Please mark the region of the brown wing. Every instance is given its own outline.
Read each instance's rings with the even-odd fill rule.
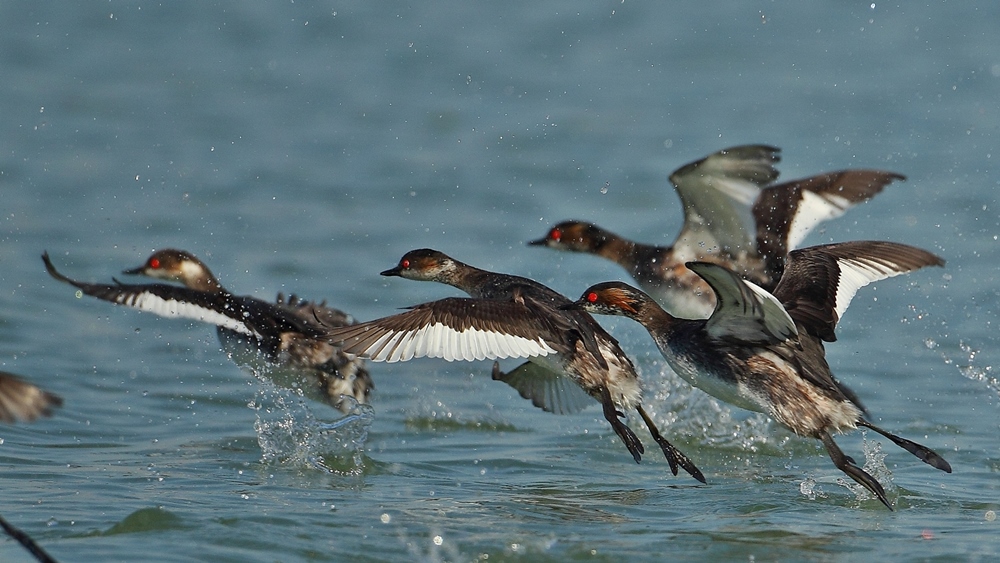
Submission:
[[[758,251],[765,260],[769,273],[775,281],[779,280],[787,253],[797,247],[811,230],[822,221],[838,217],[851,207],[880,193],[887,185],[896,180],[905,180],[904,176],[891,172],[876,170],[842,170],[784,183],[764,189],[755,203],[752,210],[756,226],[756,238]]]
[[[327,339],[336,344],[342,342],[345,352],[370,358],[374,361],[397,362],[422,357],[438,357],[450,361],[458,360],[471,361],[475,360],[540,356],[557,353],[561,347],[562,338],[555,320],[537,314],[521,303],[467,298],[447,298],[415,306],[400,314],[327,331]]]
[[[909,272],[927,266],[944,266],[944,260],[929,252],[909,245],[879,241],[854,241],[811,247],[790,252],[781,280],[773,293],[795,321],[805,327],[808,333],[829,342],[836,341],[835,328],[857,290],[872,282]]]
[[[53,408],[62,405],[62,399],[31,384],[12,374],[0,371],[0,421],[10,423],[18,421],[31,421],[41,416],[50,416]]]

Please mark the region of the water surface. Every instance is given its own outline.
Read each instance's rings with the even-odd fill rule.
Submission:
[[[52,419],[0,429],[0,513],[64,561],[515,560],[724,559],[728,560],[993,559],[998,551],[998,487],[997,274],[996,150],[1000,111],[999,5],[994,2],[843,3],[725,2],[708,7],[641,3],[271,3],[177,1],[166,3],[5,3],[0,6],[0,191],[0,369],[19,373],[66,398]],[[231,290],[270,299],[278,290],[325,300],[365,320],[456,291],[377,275],[411,248],[432,247],[482,267],[534,277],[573,297],[589,284],[624,276],[604,261],[524,246],[560,219],[585,219],[644,242],[670,243],[680,226],[680,211],[666,177],[676,167],[729,145],[766,142],[783,148],[783,180],[849,167],[883,168],[909,178],[810,236],[808,244],[872,237],[916,244],[942,254],[948,266],[882,282],[859,293],[828,350],[833,371],[860,394],[880,425],[939,450],[956,469],[951,476],[933,470],[884,440],[856,433],[838,442],[885,482],[896,513],[846,485],[818,443],[795,437],[763,419],[721,406],[677,382],[641,329],[628,321],[604,320],[642,370],[648,405],[666,435],[698,463],[710,484],[672,476],[654,449],[636,466],[596,408],[564,418],[539,412],[489,377],[489,365],[426,360],[371,367],[377,387],[370,418],[324,434],[338,412],[262,382],[227,361],[210,327],[152,317],[85,298],[47,276],[38,257],[46,249],[64,273],[88,281],[106,281],[165,246],[181,247],[202,256]],[[19,545],[0,541],[0,560],[28,560]]]

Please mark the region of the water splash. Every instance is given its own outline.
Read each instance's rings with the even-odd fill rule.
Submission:
[[[262,452],[262,461],[266,464],[277,464],[314,468],[336,475],[355,476],[362,474],[364,469],[363,449],[375,414],[371,406],[359,404],[353,397],[343,397],[339,412],[324,401],[329,398],[315,384],[316,377],[307,370],[300,370],[271,363],[253,343],[239,337],[224,339],[220,336],[224,351],[244,372],[253,376],[257,383],[255,397],[247,405],[256,412],[255,429]],[[312,408],[317,405],[325,413],[344,414],[333,421],[318,419]]]
[[[801,494],[805,496],[810,500],[813,501],[819,498],[822,499],[827,497],[826,493],[816,480],[810,477],[808,477],[800,483],[799,489]]]
[[[976,359],[980,351],[963,340],[959,341],[958,349],[965,356],[956,362],[946,351],[942,350],[936,340],[929,338],[925,338],[924,343],[929,350],[936,350],[946,365],[954,366],[961,375],[971,380],[983,383],[1000,397],[1000,379],[992,375],[992,365],[981,366],[976,365]]]
[[[266,370],[254,369],[259,383],[256,395],[247,405],[256,412],[255,429],[262,452],[262,461],[267,464],[277,464],[308,467],[339,475],[360,475],[364,469],[364,446],[374,419],[374,411],[371,406],[362,404],[350,397],[344,397],[346,414],[334,421],[320,420],[313,412],[312,403],[305,398],[301,389],[290,389],[276,386],[271,380]],[[325,412],[340,413],[325,405],[321,405]]]
[[[771,418],[759,413],[749,413],[742,409],[730,407],[684,381],[665,364],[646,367],[642,376],[647,406],[657,420],[662,421],[676,435],[686,434],[694,437],[704,444],[716,447],[729,447],[756,452],[766,445],[781,446],[788,437],[776,439]],[[656,369],[659,373],[650,373]]]
[[[868,439],[867,432],[863,432],[863,450],[865,457],[865,463],[862,468],[866,472],[876,478],[886,491],[887,496],[891,497],[896,489],[893,480],[893,474],[884,461],[887,455],[882,450],[881,443],[877,441]],[[859,484],[845,477],[839,477],[836,482],[851,491],[859,501],[866,501],[876,499],[875,495]]]

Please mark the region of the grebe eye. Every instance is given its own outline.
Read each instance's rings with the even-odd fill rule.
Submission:
[[[549,235],[551,239],[557,242],[561,240],[562,236],[562,232],[558,229],[552,229],[552,230]]]
[[[409,269],[411,265],[409,259],[405,259],[401,261],[400,266],[404,269]]]
[[[596,303],[598,300],[598,294],[595,292],[591,292],[586,295],[586,300],[591,303]]]
[[[156,258],[152,258],[149,262],[149,266],[153,269],[159,269],[161,265],[160,260]]]

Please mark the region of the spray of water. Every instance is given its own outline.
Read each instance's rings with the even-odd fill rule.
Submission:
[[[323,414],[343,414],[329,406],[308,400],[300,388],[279,387],[274,384],[269,367],[259,367],[252,370],[258,382],[256,397],[247,404],[256,414],[255,429],[262,452],[262,461],[267,464],[277,464],[313,468],[339,475],[360,475],[364,470],[364,446],[374,419],[374,411],[371,406],[357,403],[353,398],[345,397],[344,414],[332,420],[318,418],[313,409],[320,409]]]

